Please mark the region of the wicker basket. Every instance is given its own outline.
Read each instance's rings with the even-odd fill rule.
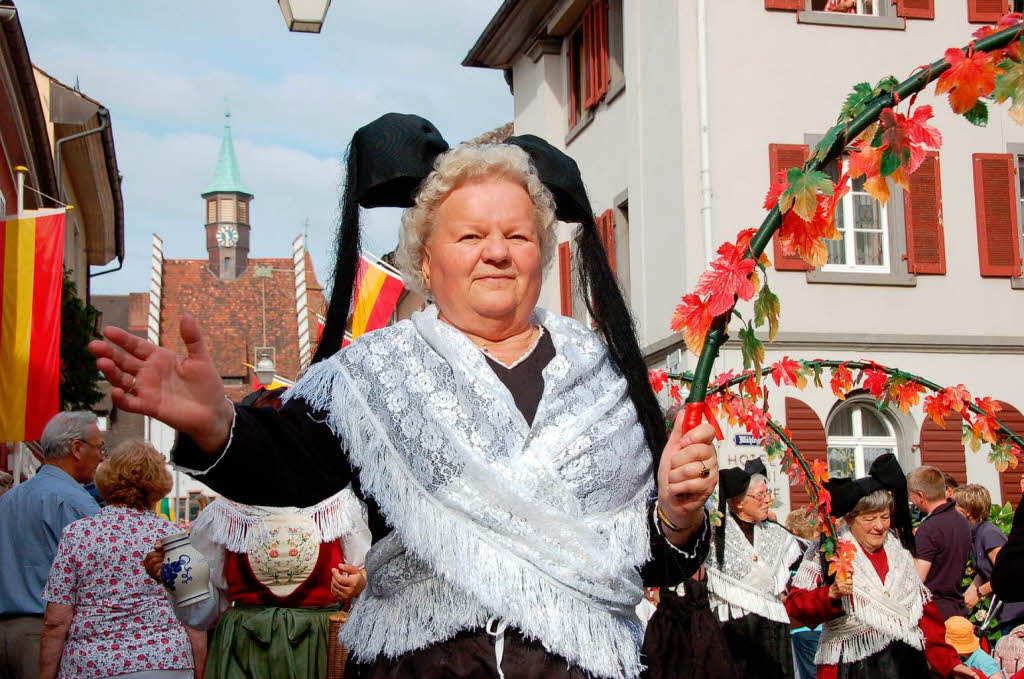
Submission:
[[[340,679],[344,677],[346,663],[349,653],[348,649],[340,643],[338,636],[348,617],[348,613],[344,611],[339,611],[329,616],[328,668],[327,679]]]

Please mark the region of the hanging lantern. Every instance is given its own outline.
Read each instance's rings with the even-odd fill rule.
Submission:
[[[330,0],[277,0],[289,30],[295,32],[320,33],[330,4]]]

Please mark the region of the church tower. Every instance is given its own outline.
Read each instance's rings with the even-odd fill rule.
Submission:
[[[221,281],[233,281],[246,270],[250,242],[249,207],[254,196],[242,182],[233,146],[230,124],[230,113],[226,113],[224,132],[214,178],[201,195],[206,200],[206,241],[209,258],[209,267]]]

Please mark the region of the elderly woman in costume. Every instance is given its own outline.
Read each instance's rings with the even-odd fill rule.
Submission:
[[[812,626],[824,623],[816,658],[819,679],[872,679],[876,677],[927,678],[934,672],[943,677],[975,677],[974,672],[962,664],[955,650],[945,642],[944,621],[917,573],[913,556],[913,542],[905,476],[893,454],[877,457],[865,479],[835,479],[827,483],[831,495],[832,515],[845,521],[838,538],[855,548],[852,579],[830,577],[817,541],[807,550],[793,583],[786,605],[790,615]]]
[[[370,540],[365,508],[348,487],[308,508],[245,505],[220,497],[205,508],[191,526],[191,543],[210,562],[210,598],[200,603],[174,605],[175,615],[190,628],[212,631],[205,679],[301,679],[324,676],[328,668],[329,616],[361,592],[366,583],[362,568]],[[241,404],[255,408],[279,407],[283,388],[269,391],[262,389],[244,398]],[[164,556],[158,542],[157,549],[146,556],[145,565],[150,575],[159,581]]]
[[[788,617],[782,598],[791,574],[791,566],[800,559],[802,551],[796,538],[780,525],[767,519],[772,500],[767,484],[767,471],[762,459],[748,461],[744,468],[722,469],[719,501],[722,520],[714,535],[714,549],[706,564],[710,605],[721,623],[725,638],[740,676],[769,678],[794,676]]]
[[[709,529],[703,506],[718,477],[710,425],[667,436],[628,313],[601,244],[578,169],[571,159],[536,137],[520,136],[498,145],[461,146],[451,151],[432,124],[416,116],[389,114],[357,131],[350,147],[336,272],[325,328],[313,362],[279,411],[233,406],[223,398],[223,388],[194,320],[184,319],[181,330],[189,355],[183,358],[113,328],[105,332],[114,345],[92,344],[120,407],[153,415],[182,432],[172,458],[181,467],[236,502],[309,507],[352,482],[367,505],[374,544],[367,558],[368,586],[354,606],[341,638],[356,660],[357,676],[390,677],[466,677],[638,677],[643,625],[634,612],[644,585],[674,585],[695,572],[706,554]],[[433,304],[410,319],[366,335],[338,352],[356,277],[359,207],[405,206],[398,256],[408,285],[427,294]],[[543,273],[553,254],[555,218],[581,223],[576,239],[580,282],[596,330],[537,307]]]

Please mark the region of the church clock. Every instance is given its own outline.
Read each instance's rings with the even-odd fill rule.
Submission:
[[[238,243],[239,237],[238,230],[234,225],[228,224],[221,224],[216,231],[216,239],[218,244],[222,247],[233,247]]]

